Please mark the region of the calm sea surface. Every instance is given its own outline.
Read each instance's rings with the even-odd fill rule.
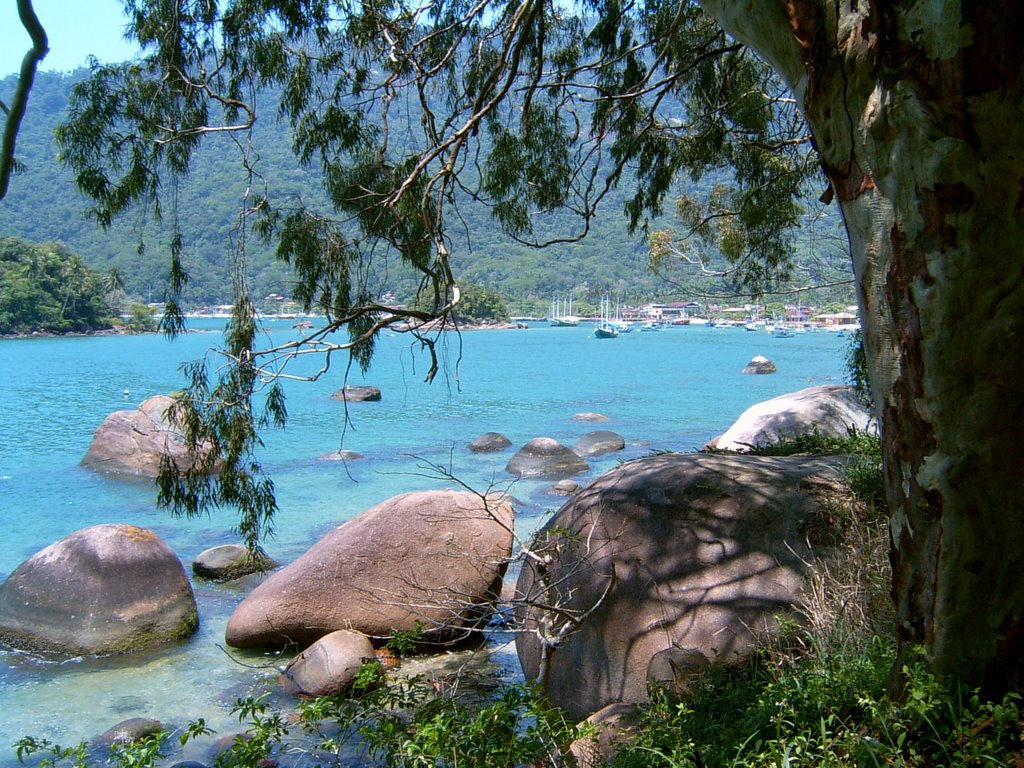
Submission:
[[[587,481],[623,460],[659,450],[692,451],[723,431],[748,405],[807,385],[842,381],[846,337],[818,331],[784,339],[737,329],[683,327],[598,341],[585,324],[575,328],[533,327],[527,330],[471,332],[447,337],[444,368],[432,385],[422,383],[428,362],[405,335],[383,337],[369,374],[350,373],[348,384],[373,384],[384,392],[380,403],[350,404],[347,428],[343,403],[328,399],[344,382],[343,360],[321,382],[287,385],[288,427],[268,434],[264,462],[276,483],[281,511],[268,552],[283,563],[295,558],[327,530],[397,493],[445,485],[422,470],[427,461],[449,466],[457,477],[482,490],[494,482],[504,487],[512,480],[503,468],[517,446],[542,435],[569,444],[591,429],[610,429],[625,436],[625,452],[594,461]],[[210,546],[234,541],[230,511],[195,521],[174,520],[157,508],[151,483],[109,478],[79,467],[92,435],[107,414],[183,386],[179,364],[200,358],[221,339],[212,321],[192,321],[195,331],[171,343],[158,336],[0,340],[0,465],[1,579],[34,553],[71,532],[99,523],[126,522],[153,529],[169,543],[189,569],[193,557]],[[13,763],[12,742],[29,734],[68,744],[91,738],[127,717],[148,716],[178,726],[199,715],[223,734],[237,730],[228,710],[236,697],[269,685],[274,671],[252,668],[282,661],[254,654],[229,656],[222,645],[225,622],[247,587],[194,582],[202,626],[191,640],[150,653],[115,659],[77,659],[57,664],[0,650],[0,766]],[[562,501],[547,493],[551,481],[518,481],[512,493],[525,504],[516,522],[524,534],[536,528]],[[503,432],[514,446],[503,454],[470,454],[466,443],[487,430]],[[777,375],[741,375],[740,370],[757,353],[777,363]],[[364,460],[348,463],[317,461],[317,457],[342,447],[364,454]],[[268,340],[276,343],[294,336],[290,320],[267,323]],[[610,419],[598,425],[573,420],[574,413],[598,411]],[[515,675],[514,658],[506,658],[504,674]]]

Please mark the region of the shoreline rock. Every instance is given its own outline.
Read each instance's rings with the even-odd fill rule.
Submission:
[[[542,648],[536,634],[552,629],[546,605],[585,619],[552,650],[548,663],[548,700],[579,720],[614,702],[644,702],[651,679],[680,692],[710,664],[741,660],[800,600],[812,555],[806,531],[828,502],[845,492],[840,469],[821,457],[773,458],[715,454],[668,454],[635,460],[610,471],[574,496],[539,530],[532,550],[551,557],[541,575],[531,560],[524,564],[515,588],[516,617],[523,629],[514,639],[526,679],[537,680]]]
[[[17,649],[66,656],[132,653],[158,644],[187,637],[197,631],[199,620],[195,598],[182,564],[173,551],[154,532],[128,524],[106,524],[80,530],[48,546],[18,566],[0,586],[0,642]]]
[[[422,631],[424,644],[448,643],[464,637],[482,621],[489,619],[488,606],[496,599],[512,548],[513,509],[504,496],[491,496],[485,501],[478,495],[463,491],[442,490],[406,493],[377,504],[325,535],[294,562],[271,575],[240,603],[226,624],[225,641],[233,647],[280,647],[294,643],[305,646],[338,629],[357,630],[379,643],[397,631]]]

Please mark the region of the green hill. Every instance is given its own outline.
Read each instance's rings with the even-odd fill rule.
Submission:
[[[41,73],[37,78],[17,150],[25,172],[14,178],[9,196],[0,203],[0,237],[16,237],[36,243],[59,242],[82,257],[90,268],[106,273],[115,268],[123,275],[127,294],[146,301],[162,301],[168,283],[168,227],[141,213],[124,217],[105,232],[86,216],[86,204],[57,160],[53,131],[61,119],[72,84],[86,76],[86,71],[69,74]],[[553,294],[574,290],[577,300],[596,306],[605,294],[629,304],[659,298],[693,298],[647,271],[647,247],[640,236],[628,234],[624,212],[624,193],[610,194],[585,241],[537,249],[516,242],[503,234],[485,206],[468,202],[460,206],[461,221],[453,230],[453,262],[459,278],[505,296],[514,313],[537,313],[545,311]],[[247,180],[239,160],[239,150],[227,136],[207,140],[190,179],[173,193],[184,246],[184,261],[191,277],[183,298],[187,306],[229,303],[240,204]],[[323,204],[318,175],[294,161],[288,127],[265,119],[258,122],[254,138],[260,156],[256,167],[267,180],[277,202],[291,198]],[[246,243],[248,276],[254,296],[291,295],[290,270],[275,259],[271,247],[251,240]],[[391,291],[401,300],[408,300],[415,291],[415,278],[396,264],[388,264],[378,287],[381,293]],[[537,223],[544,233],[574,234],[582,225],[569,214],[547,216]],[[14,76],[0,80],[0,98],[9,97],[14,85]],[[273,94],[266,95],[263,114],[274,114]],[[852,296],[842,295],[838,300],[848,302]]]

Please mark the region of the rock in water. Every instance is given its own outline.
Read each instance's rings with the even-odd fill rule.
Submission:
[[[497,432],[487,432],[472,440],[468,447],[470,451],[475,453],[494,452],[504,450],[510,446],[511,442],[507,436]]]
[[[711,442],[710,446],[720,450],[749,451],[752,447],[774,443],[783,438],[790,438],[816,431],[827,437],[846,437],[852,429],[866,431],[873,428],[873,418],[868,408],[857,396],[852,387],[844,385],[825,385],[812,387],[755,404],[743,412],[727,432]]]
[[[467,629],[490,617],[489,604],[497,597],[512,546],[513,509],[503,497],[489,496],[486,503],[474,493],[450,491],[419,491],[397,496],[373,507],[326,535],[302,556],[264,581],[241,603],[230,618],[226,632],[227,644],[237,647],[272,647],[295,643],[304,646],[337,629],[353,629],[373,638],[384,638],[396,631],[414,631],[421,625],[427,641],[440,642],[464,635]]]
[[[207,549],[197,555],[192,564],[193,573],[199,577],[217,581],[231,581],[253,573],[263,572],[275,568],[277,564],[270,558],[260,552],[253,552],[243,545],[237,544],[226,544]]]
[[[748,374],[772,374],[778,372],[775,364],[765,357],[761,355],[757,355],[742,369],[741,373]]]
[[[762,633],[774,631],[778,618],[800,601],[810,557],[804,525],[843,489],[841,472],[819,457],[766,458],[737,455],[671,454],[636,460],[609,472],[568,501],[538,533],[533,551],[553,558],[541,574],[530,559],[525,562],[516,586],[516,615],[524,630],[516,634],[516,648],[526,677],[534,681],[539,676],[542,648],[535,632],[564,625],[563,616],[585,617],[579,627],[552,650],[548,671],[549,702],[580,719],[611,703],[644,701],[651,678],[678,690],[711,662],[729,662],[743,657]],[[558,615],[544,606],[558,607]]]
[[[509,461],[506,466],[506,471],[520,478],[542,477],[547,478],[563,478],[588,471],[590,466],[569,448],[550,438],[534,438],[519,450]]]
[[[290,663],[282,674],[282,685],[287,694],[303,696],[324,696],[346,691],[350,688],[364,662],[375,660],[374,648],[369,639],[360,633],[348,630],[338,630],[322,637],[303,651]]]
[[[159,395],[147,399],[137,409],[120,411],[110,414],[95,432],[91,443],[82,461],[82,465],[103,472],[151,477],[158,476],[161,460],[166,456],[172,459],[181,470],[195,465],[189,456],[182,431],[167,418],[167,410],[175,401],[166,395]]]
[[[191,635],[199,625],[196,604],[187,576],[176,554],[152,531],[130,525],[110,524],[83,529],[45,548],[15,569],[0,587],[0,641],[18,649],[72,656],[132,652],[158,643]]]
[[[572,450],[581,457],[594,457],[621,450],[625,447],[625,442],[623,437],[617,433],[606,430],[598,430],[583,435],[573,446]]]
[[[352,402],[373,402],[382,400],[382,394],[379,388],[372,386],[346,386],[331,395],[331,399]]]

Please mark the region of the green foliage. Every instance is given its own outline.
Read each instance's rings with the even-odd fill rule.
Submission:
[[[863,455],[881,458],[881,446],[879,438],[869,432],[850,428],[845,436],[825,435],[817,429],[797,436],[780,438],[773,442],[751,447],[751,454],[763,456],[828,455]]]
[[[987,701],[956,683],[941,683],[927,669],[922,656],[903,667],[907,682],[905,701],[895,702],[885,696],[886,683],[894,660],[891,645],[876,639],[861,649],[811,657],[793,665],[775,666],[756,662],[742,669],[713,668],[686,702],[674,700],[663,690],[652,690],[651,704],[644,709],[637,735],[614,763],[621,768],[658,765],[686,768],[711,765],[736,768],[809,765],[837,768],[851,766],[1013,766],[1022,747],[1021,697],[1011,692],[998,701]]]
[[[412,768],[416,766],[459,766],[463,768],[511,768],[537,761],[551,761],[557,765],[568,745],[583,732],[567,721],[562,714],[547,707],[533,691],[523,686],[504,686],[494,700],[474,706],[459,702],[420,679],[397,680],[368,692],[356,701],[339,698],[325,699],[303,706],[302,722],[309,730],[320,731],[328,720],[343,726],[343,732],[357,734],[365,751],[375,764],[396,768]],[[340,745],[335,737],[322,746],[336,750]]]
[[[33,245],[12,238],[0,239],[0,334],[25,333],[40,331],[52,333],[85,332],[111,328],[111,310],[107,303],[102,276],[86,267],[84,261],[61,244]]]
[[[774,442],[751,447],[751,454],[768,456],[819,455],[849,456],[845,470],[846,480],[855,499],[872,504],[879,510],[885,509],[885,486],[882,465],[882,447],[880,438],[872,433],[851,428],[846,436],[827,436],[817,430],[790,438],[780,438]]]
[[[424,638],[424,628],[421,622],[417,621],[414,629],[410,630],[393,630],[386,644],[386,648],[400,658],[407,656],[414,652],[417,646]]]
[[[456,319],[461,322],[470,324],[504,322],[509,320],[510,316],[507,306],[499,294],[473,284],[460,285],[461,299],[453,313]]]
[[[848,381],[860,398],[869,405],[873,402],[868,372],[867,359],[865,351],[862,331],[858,329],[851,334],[846,351],[846,366]]]
[[[155,318],[155,310],[147,305],[136,302],[131,305],[129,318],[125,321],[125,328],[133,333],[153,332],[157,330],[157,322]]]

